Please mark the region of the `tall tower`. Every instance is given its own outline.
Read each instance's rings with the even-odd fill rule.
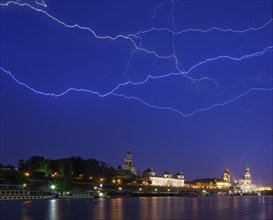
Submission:
[[[244,178],[239,180],[239,187],[240,187],[242,192],[244,193],[248,193],[255,192],[256,188],[256,186],[252,184],[251,176],[250,171],[250,169],[248,164],[247,162],[246,167]]]
[[[247,163],[246,167],[245,178],[243,179],[251,181],[251,177],[249,165]]]
[[[226,168],[223,175],[223,181],[226,182],[230,183],[230,174],[227,166]]]
[[[131,174],[136,175],[136,170],[134,164],[133,165],[132,155],[130,151],[129,149],[126,155],[124,160],[124,164],[122,166],[123,169],[129,169],[131,173]]]

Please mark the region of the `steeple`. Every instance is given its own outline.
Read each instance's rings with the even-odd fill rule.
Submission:
[[[230,174],[228,168],[228,162],[227,160],[226,167],[226,168],[223,175],[223,181],[225,182],[229,182],[230,184]]]
[[[248,162],[246,165],[245,178],[245,180],[251,180],[250,168],[249,167]]]

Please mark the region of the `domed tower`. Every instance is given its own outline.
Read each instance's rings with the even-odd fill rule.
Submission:
[[[129,149],[124,160],[124,164],[122,166],[123,169],[126,170],[130,170],[131,172],[131,174],[136,175],[136,170],[134,164],[133,165],[132,155],[130,151]]]
[[[227,166],[226,168],[223,175],[223,181],[226,182],[230,183],[230,174]]]

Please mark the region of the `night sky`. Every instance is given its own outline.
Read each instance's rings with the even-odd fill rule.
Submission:
[[[272,65],[272,1],[79,1],[0,1],[0,30],[1,130],[0,163],[17,165],[17,159],[26,159],[34,155],[40,155],[46,158],[61,158],[77,156],[105,161],[115,167],[122,163],[127,150],[131,150],[136,168],[142,170],[152,167],[159,174],[166,170],[172,173],[180,171],[184,174],[186,180],[208,177],[221,177],[227,163],[233,180],[240,178],[244,175],[246,163],[249,163],[254,184],[272,185],[272,74],[273,70]]]

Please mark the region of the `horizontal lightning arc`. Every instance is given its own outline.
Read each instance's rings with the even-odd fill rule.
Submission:
[[[66,22],[62,21],[50,14],[48,12],[38,8],[36,8],[33,6],[27,3],[22,3],[11,1],[10,1],[6,3],[0,3],[0,6],[8,6],[11,4],[13,4],[22,7],[27,7],[44,14],[51,19],[64,26],[64,27],[72,29],[76,28],[82,30],[88,31],[89,32],[97,39],[106,39],[114,41],[120,38],[130,41],[133,45],[136,50],[140,51],[144,51],[145,53],[152,54],[158,58],[165,59],[173,59],[177,58],[173,55],[171,55],[165,56],[159,55],[154,51],[146,50],[148,49],[138,47],[136,42],[133,40],[132,36],[128,35],[128,36],[120,34],[113,37],[108,35],[104,36],[101,36],[99,35],[93,30],[89,27],[83,26],[78,25],[80,24],[73,24],[73,25],[65,23]],[[134,37],[137,38],[139,37]]]
[[[203,64],[220,59],[230,59],[236,61],[247,59],[252,57],[261,56],[266,53],[271,52],[273,47],[271,46],[262,51],[252,54],[242,56],[238,58],[225,55],[207,59],[198,63],[193,66],[187,71],[184,72],[177,69],[180,72],[175,73],[173,72],[168,74],[156,76],[148,75],[144,81],[137,82],[133,82],[129,81],[119,84],[113,89],[109,93],[102,94],[97,91],[93,91],[88,89],[84,89],[70,88],[61,93],[56,94],[54,93],[48,93],[37,90],[18,80],[14,76],[10,71],[8,71],[1,67],[0,68],[2,71],[10,75],[14,81],[23,86],[36,93],[41,95],[52,96],[56,98],[64,95],[72,91],[81,92],[87,92],[98,96],[102,98],[111,95],[117,96],[122,98],[135,100],[149,107],[158,109],[163,110],[169,110],[177,113],[185,117],[191,116],[199,112],[207,111],[213,108],[218,106],[222,106],[235,101],[240,98],[246,95],[252,91],[272,91],[272,88],[250,88],[245,92],[238,96],[232,99],[226,101],[222,103],[218,103],[205,108],[201,108],[194,111],[190,113],[186,114],[178,110],[171,107],[163,107],[147,103],[142,99],[137,97],[131,96],[127,96],[123,94],[114,93],[122,86],[131,85],[139,85],[143,84],[147,82],[151,79],[158,79],[174,75],[182,75],[186,78],[192,81],[209,80],[214,80],[207,77],[202,77],[198,79],[195,79],[187,75],[192,71],[192,70]],[[177,63],[177,58],[174,54],[167,56],[162,56],[158,55],[155,51],[150,51],[144,48],[140,48],[134,40],[133,38],[143,40],[137,35],[154,31],[168,31],[174,35],[176,35],[192,31],[193,32],[201,32],[220,31],[225,32],[244,33],[250,31],[257,31],[263,29],[271,23],[273,19],[270,20],[263,25],[259,27],[251,27],[244,30],[225,29],[216,27],[211,28],[206,30],[200,29],[189,29],[175,32],[167,28],[153,28],[146,30],[137,32],[136,34],[123,35],[121,34],[114,36],[99,36],[95,31],[88,27],[80,26],[79,24],[75,24],[71,25],[66,23],[51,15],[47,12],[41,9],[33,7],[32,5],[25,3],[21,3],[13,1],[9,1],[6,3],[0,3],[0,6],[7,6],[11,4],[24,7],[27,7],[44,14],[51,19],[57,22],[67,28],[77,28],[83,30],[89,31],[95,38],[100,39],[116,40],[120,38],[130,41],[133,45],[136,50],[144,51],[144,52],[155,55],[158,58],[168,59],[173,58]],[[36,4],[41,5],[47,7],[43,0],[40,3],[36,0]]]
[[[111,92],[104,94],[100,94],[99,92],[90,90],[88,89],[84,89],[70,88],[61,93],[57,94],[53,93],[48,93],[37,90],[18,80],[15,77],[11,72],[7,70],[2,67],[0,67],[0,71],[1,70],[6,73],[17,83],[34,92],[41,95],[50,96],[57,98],[63,96],[68,93],[72,91],[79,92],[87,92],[98,96],[102,98],[106,97],[110,95],[111,95],[124,98],[130,100],[135,100],[149,107],[160,110],[167,110],[172,111],[179,114],[184,117],[187,117],[192,116],[199,112],[204,112],[219,106],[223,106],[235,101],[251,92],[252,91],[272,91],[273,89],[273,88],[251,88],[249,89],[245,92],[238,96],[234,98],[221,103],[217,103],[205,108],[200,108],[190,113],[184,113],[181,111],[171,107],[165,106],[159,106],[151,104],[146,102],[142,99],[138,97],[132,96],[127,96],[123,94],[119,94],[112,92]]]
[[[137,46],[137,43],[132,39],[135,38],[139,39],[139,36],[136,36],[141,33],[145,33],[149,32],[153,30],[161,31],[165,30],[170,32],[175,35],[176,35],[192,31],[199,32],[209,32],[214,30],[226,32],[243,33],[250,31],[257,31],[262,29],[268,25],[273,21],[273,19],[272,19],[268,21],[263,25],[257,28],[251,27],[244,30],[225,29],[216,27],[211,28],[206,30],[200,29],[190,29],[179,31],[180,32],[175,32],[167,28],[157,29],[159,28],[152,28],[147,30],[136,32],[138,33],[125,35],[120,34],[115,36],[108,36],[110,35],[102,36],[98,35],[95,31],[88,27],[79,25],[80,24],[73,24],[73,25],[65,23],[65,22],[60,20],[47,12],[41,9],[35,7],[27,3],[21,3],[14,1],[9,1],[5,3],[0,3],[0,6],[4,6],[15,5],[23,7],[27,7],[44,14],[51,19],[66,27],[67,28],[77,28],[81,30],[85,30],[91,32],[91,33],[95,38],[100,39],[116,40],[119,38],[126,39],[124,40],[129,40],[133,45],[136,50],[145,52],[146,53],[155,55],[157,58],[166,59],[172,59],[177,60],[177,57],[173,54],[165,56],[157,54],[157,52],[155,51],[151,51],[141,47]],[[37,4],[46,6],[46,5],[42,0],[42,3],[39,3],[36,1]]]
[[[233,57],[225,55],[218,56],[213,58],[209,58],[194,65],[187,71],[183,72],[172,72],[167,74],[161,75],[151,76],[153,75],[148,75],[145,80],[137,82],[128,81],[123,83],[118,84],[110,93],[114,92],[123,86],[132,85],[136,86],[138,85],[142,85],[146,83],[150,80],[156,79],[160,79],[172,76],[181,76],[181,75],[191,81],[195,81],[208,80],[214,81],[214,79],[206,77],[197,78],[193,78],[187,75],[193,70],[201,65],[214,61],[221,59],[228,59],[234,61],[240,61],[242,60],[261,56],[265,54],[273,51],[273,46],[270,46],[261,51],[250,54],[244,55],[240,57]]]
[[[165,31],[170,33],[174,35],[178,35],[189,32],[198,32],[205,33],[213,31],[225,32],[240,33],[245,33],[251,31],[257,31],[262,29],[269,25],[271,22],[272,24],[273,19],[271,19],[261,26],[254,28],[256,27],[250,27],[244,30],[237,30],[229,28],[227,29],[217,27],[213,27],[208,29],[193,29],[191,28],[179,31],[174,31],[168,28],[159,28],[153,27],[149,29],[139,31],[134,34],[130,34],[133,36],[137,36],[141,34],[145,34],[154,31],[160,32]]]

